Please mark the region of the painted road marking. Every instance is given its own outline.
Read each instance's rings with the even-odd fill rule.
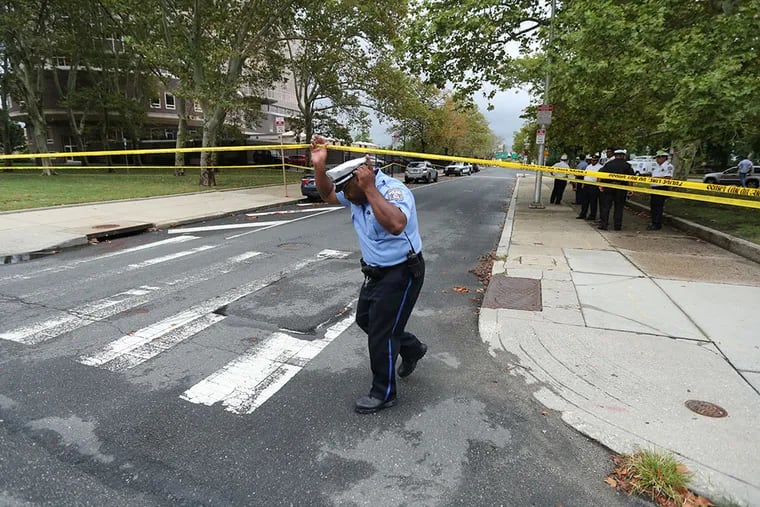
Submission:
[[[268,212],[252,213],[248,213],[245,215],[252,217],[273,215],[288,214],[306,213],[316,211],[331,211],[335,210],[342,209],[342,207],[327,207],[325,208],[306,209],[288,210],[276,211]]]
[[[59,316],[15,329],[11,331],[0,333],[0,338],[28,345],[34,345],[50,339],[67,332],[83,327],[134,307],[150,299],[149,295],[157,291],[158,287],[143,286],[143,287],[126,291],[65,312],[61,311]]]
[[[56,317],[46,319],[8,331],[0,333],[0,338],[28,345],[34,345],[51,339],[60,335],[105,319],[122,312],[146,303],[153,299],[161,297],[186,288],[207,280],[232,271],[238,263],[259,255],[261,252],[247,252],[225,261],[208,266],[190,275],[163,283],[161,287],[140,287],[72,309],[66,311],[60,310]]]
[[[353,323],[356,314],[352,314],[326,330],[324,338],[312,341],[301,340],[280,332],[274,333],[267,338],[264,343],[232,361],[182,394],[180,398],[190,402],[209,406],[221,402],[225,409],[235,414],[249,414],[262,405],[300,371],[330,343]]]
[[[296,272],[324,259],[342,258],[349,253],[332,250],[324,250],[314,257],[297,263],[293,268],[272,274],[260,280],[253,281],[227,291],[224,295],[211,298],[194,306],[187,310],[122,337],[108,344],[99,352],[91,356],[84,356],[79,359],[81,364],[109,369],[113,371],[120,371],[134,367],[152,358],[186,339],[221,319],[207,315],[216,310],[252,293],[260,290]],[[200,325],[190,325],[197,321]]]
[[[185,242],[200,238],[197,236],[185,235],[183,236],[178,236],[155,242],[128,248],[126,249],[77,260],[71,262],[65,265],[52,267],[41,269],[29,274],[19,275],[15,275],[3,278],[1,280],[25,280],[58,272],[70,270],[81,264],[90,263],[109,258],[125,254],[141,251],[147,249]]]
[[[340,209],[342,209],[338,207],[333,208],[329,208],[310,215],[283,222],[284,223],[291,223],[303,220],[314,217]],[[275,226],[276,225],[271,225],[268,227],[263,227],[259,229],[254,231],[250,231],[231,236],[224,238],[228,240],[243,236],[253,233],[263,231]],[[270,225],[275,222],[269,222]]]
[[[141,262],[129,265],[127,269],[131,270],[138,269],[180,258],[211,249],[215,248],[219,245],[205,245],[189,250],[177,252],[164,256],[146,260]]]
[[[240,224],[229,224],[213,226],[205,226],[176,229],[171,229],[167,230],[167,234],[180,234],[190,232],[203,232],[219,230],[225,230],[247,228],[251,228],[272,227],[288,223],[291,221],[272,221],[270,222],[255,222]]]

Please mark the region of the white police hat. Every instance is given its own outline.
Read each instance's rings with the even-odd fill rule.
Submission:
[[[627,153],[626,150],[622,149],[616,149],[615,151],[614,149],[614,154],[621,154],[625,155]]]
[[[366,157],[361,157],[344,162],[326,171],[326,174],[330,180],[335,184],[335,193],[342,191],[348,183],[354,176],[354,171],[362,165],[367,164]]]

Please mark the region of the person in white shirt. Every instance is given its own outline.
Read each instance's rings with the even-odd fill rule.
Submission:
[[[556,174],[552,172],[552,176],[554,176],[554,183],[552,192],[550,198],[550,203],[560,205],[565,188],[567,184],[567,180],[557,178],[568,178],[568,173],[558,173]],[[561,154],[560,161],[552,166],[558,168],[569,169],[569,165],[567,164],[568,156],[565,154]]]
[[[576,217],[577,219],[596,220],[597,211],[599,196],[599,187],[593,184],[598,179],[590,175],[584,175],[581,191],[581,207],[580,214]],[[603,167],[599,160],[599,154],[596,153],[590,156],[590,164],[583,170],[586,172],[597,172]]]
[[[664,211],[664,206],[667,196],[656,194],[651,194],[650,199],[650,204],[651,224],[647,226],[647,230],[658,230],[662,228],[662,223]],[[674,167],[668,160],[668,153],[664,151],[656,153],[656,158],[657,166],[653,169],[651,177],[653,178],[672,179],[674,172]],[[666,190],[670,187],[666,185],[658,184],[651,184],[652,189]]]

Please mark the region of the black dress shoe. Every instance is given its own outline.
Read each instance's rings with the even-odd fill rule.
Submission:
[[[369,414],[377,412],[380,410],[394,406],[397,402],[395,397],[388,400],[383,400],[367,395],[357,400],[355,404],[355,412],[362,414]]]
[[[586,220],[590,221],[594,221],[597,219],[594,217],[587,217]]]
[[[621,227],[614,227],[615,232],[616,231],[620,231],[621,229]]]
[[[600,225],[599,224],[598,229],[603,230],[608,230],[608,227],[606,226]]]
[[[401,364],[398,369],[398,373],[399,377],[407,377],[413,372],[416,367],[417,363],[426,353],[428,348],[426,344],[421,343],[419,356],[414,361],[403,359]]]
[[[581,215],[574,217],[577,219],[585,219],[585,217],[583,216],[579,216]]]
[[[647,226],[647,230],[660,230],[661,228],[661,226],[658,226],[652,225],[651,224]]]

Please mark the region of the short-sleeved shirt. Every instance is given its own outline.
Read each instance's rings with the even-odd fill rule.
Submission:
[[[738,172],[741,173],[749,173],[753,166],[753,164],[751,160],[747,159],[744,159],[738,163]]]
[[[565,169],[569,169],[569,165],[565,162],[561,161],[556,163],[551,167],[553,167]],[[552,176],[561,177],[566,177],[569,175],[565,173],[556,173],[552,172],[550,173]]]
[[[651,177],[656,178],[664,178],[668,177],[672,178],[674,174],[674,168],[672,164],[666,159],[662,164],[656,165],[652,171]],[[652,184],[651,187],[661,187],[664,185],[658,184]]]
[[[376,186],[381,195],[389,202],[399,208],[406,215],[407,222],[404,231],[398,235],[394,235],[384,229],[376,219],[370,204],[356,205],[346,199],[342,191],[336,194],[339,201],[342,205],[351,208],[352,222],[357,234],[363,258],[367,264],[383,267],[398,265],[407,260],[407,255],[412,248],[416,254],[422,251],[422,242],[419,232],[415,202],[412,192],[399,181],[378,171],[376,175]]]
[[[599,172],[602,167],[603,167],[602,164],[597,163],[595,164],[591,164],[586,167],[584,171],[587,172]],[[583,178],[586,181],[592,182],[596,182],[597,181],[597,177],[589,175],[584,175]]]

